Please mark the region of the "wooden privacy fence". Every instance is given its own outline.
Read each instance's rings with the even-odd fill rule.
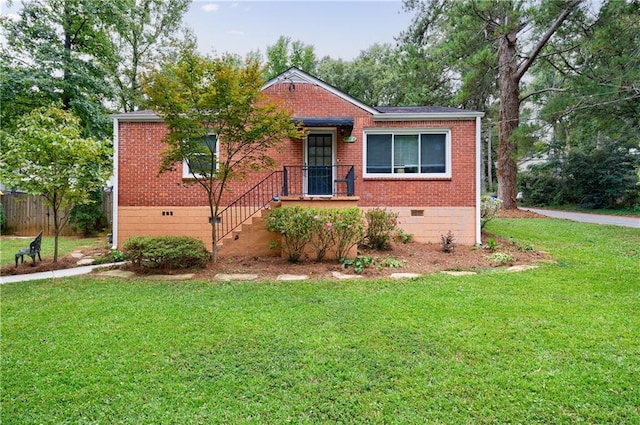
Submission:
[[[27,236],[36,235],[42,230],[45,236],[54,236],[53,212],[51,208],[46,206],[43,197],[23,194],[13,194],[9,193],[0,196],[0,200],[3,206],[6,218],[6,233],[21,236]],[[102,209],[108,220],[108,228],[111,228],[113,214],[112,213],[112,192],[103,192]],[[73,236],[78,235],[68,224],[61,232],[61,236]]]

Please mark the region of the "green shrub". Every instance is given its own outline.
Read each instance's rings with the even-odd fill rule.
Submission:
[[[487,258],[492,261],[501,264],[508,264],[513,263],[516,259],[513,255],[508,253],[502,252],[494,252],[494,253],[488,256]]]
[[[393,257],[389,256],[391,257],[387,257],[379,262],[379,266],[378,269],[381,270],[384,268],[402,268],[406,266],[407,265],[407,261],[403,260],[398,260],[397,258]]]
[[[565,200],[565,190],[566,184],[551,168],[547,163],[541,166],[533,166],[528,170],[518,174],[518,187],[523,191],[523,203],[527,205],[536,206],[550,206],[562,204]]]
[[[360,274],[367,268],[374,263],[374,259],[369,256],[357,256],[356,258],[350,259],[344,259],[346,258],[341,259],[342,264],[345,269],[351,266],[353,266],[355,273]]]
[[[146,236],[139,236],[127,239],[123,245],[123,252],[125,259],[129,260],[137,267],[162,269],[167,270],[205,267],[209,259],[209,254],[203,242],[197,238],[174,236],[160,236],[156,237]]]
[[[348,208],[342,209],[332,210],[334,220],[332,229],[333,233],[333,239],[336,250],[336,257],[339,259],[345,258],[352,247],[362,242],[364,235],[364,224],[362,214],[359,208]]]
[[[392,232],[396,229],[398,214],[393,212],[389,212],[384,209],[376,209],[368,210],[365,215],[367,224],[365,242],[370,247],[377,250],[389,250],[391,247]]]
[[[75,205],[72,209],[69,216],[69,222],[76,232],[84,234],[83,236],[88,237],[102,231],[108,224],[108,220],[102,209],[102,203],[103,195],[101,190],[90,193],[90,203]]]
[[[298,206],[293,206],[289,207],[282,207],[271,210],[268,215],[266,227],[268,231],[279,233],[282,237],[282,247],[287,255],[288,260],[295,263],[299,260],[305,248],[310,241],[314,234],[315,228],[314,215],[311,209]]]
[[[316,253],[316,261],[319,262],[325,257],[327,251],[333,244],[334,235],[333,234],[334,210],[320,209],[311,208],[309,211],[313,215],[312,226],[312,235],[310,242]]]
[[[395,230],[397,239],[401,241],[403,244],[407,244],[411,242],[414,236],[413,234],[407,233],[403,231],[404,230],[397,226]]]
[[[95,265],[114,263],[120,262],[124,260],[124,254],[120,251],[116,249],[112,249],[107,256],[101,257],[95,259],[92,264]]]
[[[3,204],[1,202],[0,205],[0,234],[5,232],[6,220],[7,222],[6,216],[4,210]]]
[[[362,215],[358,208],[335,209],[322,209],[297,206],[277,208],[271,211],[267,219],[266,230],[278,233],[282,236],[282,247],[287,255],[288,261],[297,262],[302,255],[306,246],[310,245],[314,248],[316,255],[316,261],[321,261],[331,246],[335,247],[337,259],[344,258],[352,247],[362,241],[364,230]]]
[[[495,240],[494,238],[490,237],[487,240],[487,244],[482,247],[492,252],[494,252],[499,246],[499,245]]]
[[[640,157],[621,140],[601,140],[596,144],[592,142],[586,143],[558,156],[552,156],[547,163],[530,167],[528,171],[518,174],[518,184],[524,195],[524,201],[528,205],[543,206],[569,204],[577,204],[584,208],[613,208],[623,206],[632,206],[640,197],[637,172],[640,162]]]
[[[483,196],[481,200],[480,217],[481,215],[481,228],[485,227],[486,223],[495,218],[500,209],[502,204],[502,200],[488,196]]]

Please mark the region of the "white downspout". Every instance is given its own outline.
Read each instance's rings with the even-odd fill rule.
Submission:
[[[482,244],[481,237],[481,145],[481,118],[476,116],[476,230],[476,244]]]
[[[112,210],[112,249],[117,249],[118,239],[118,205],[119,183],[118,169],[119,147],[119,127],[118,118],[114,118],[113,125],[113,134],[114,132],[113,141],[113,177]]]

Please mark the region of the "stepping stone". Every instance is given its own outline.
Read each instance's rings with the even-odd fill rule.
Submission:
[[[254,274],[216,274],[215,277],[216,280],[227,281],[227,282],[232,281],[254,281],[258,279],[258,275]]]
[[[413,273],[393,273],[389,276],[393,279],[409,279],[418,278],[422,276],[421,274]]]
[[[441,273],[453,276],[467,276],[474,275],[478,274],[476,272],[464,271],[442,271]]]
[[[309,279],[308,275],[302,275],[282,274],[284,275],[279,275],[277,278],[278,281],[300,281]]]
[[[121,270],[109,270],[97,273],[98,276],[112,277],[123,278],[127,279],[128,278],[133,278],[135,275],[135,273],[131,271]]]
[[[76,258],[79,259],[84,257],[84,254],[82,252],[78,251],[75,251],[70,254],[70,255],[72,258]]]
[[[526,265],[518,265],[512,266],[506,269],[507,272],[518,272],[535,269],[539,267],[536,265],[528,264],[524,264]]]
[[[332,276],[337,279],[341,280],[358,279],[362,278],[364,277],[360,275],[344,274],[336,271],[332,271]]]
[[[83,258],[76,262],[76,264],[79,266],[83,266],[90,265],[93,263],[94,259],[92,258]]]
[[[187,274],[165,275],[164,274],[160,275],[152,275],[146,277],[153,280],[170,281],[180,281],[189,280],[193,278],[194,277],[194,273],[187,273]]]

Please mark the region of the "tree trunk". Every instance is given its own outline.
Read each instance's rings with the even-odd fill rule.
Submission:
[[[58,212],[59,214],[56,196],[54,195],[53,200],[54,198],[53,206],[52,206],[54,218],[54,254],[53,261],[54,265],[58,261],[59,237],[60,229],[58,217]]]
[[[212,256],[211,261],[216,264],[218,256],[218,252],[217,237],[218,239],[217,230],[217,217],[219,208],[217,203],[213,205],[210,198],[209,202],[210,202],[211,226],[212,252],[211,250]]]
[[[498,183],[498,197],[503,201],[502,209],[516,209],[517,164],[515,158],[517,145],[512,136],[519,124],[519,82],[516,58],[516,33],[512,32],[500,38],[498,48],[499,75],[498,80],[500,91],[500,102],[498,136],[499,140],[498,145],[497,171]]]
[[[493,191],[493,180],[492,169],[493,165],[492,154],[492,129],[493,127],[491,122],[489,122],[488,134],[487,157],[487,179],[488,183],[487,190],[489,191]]]

